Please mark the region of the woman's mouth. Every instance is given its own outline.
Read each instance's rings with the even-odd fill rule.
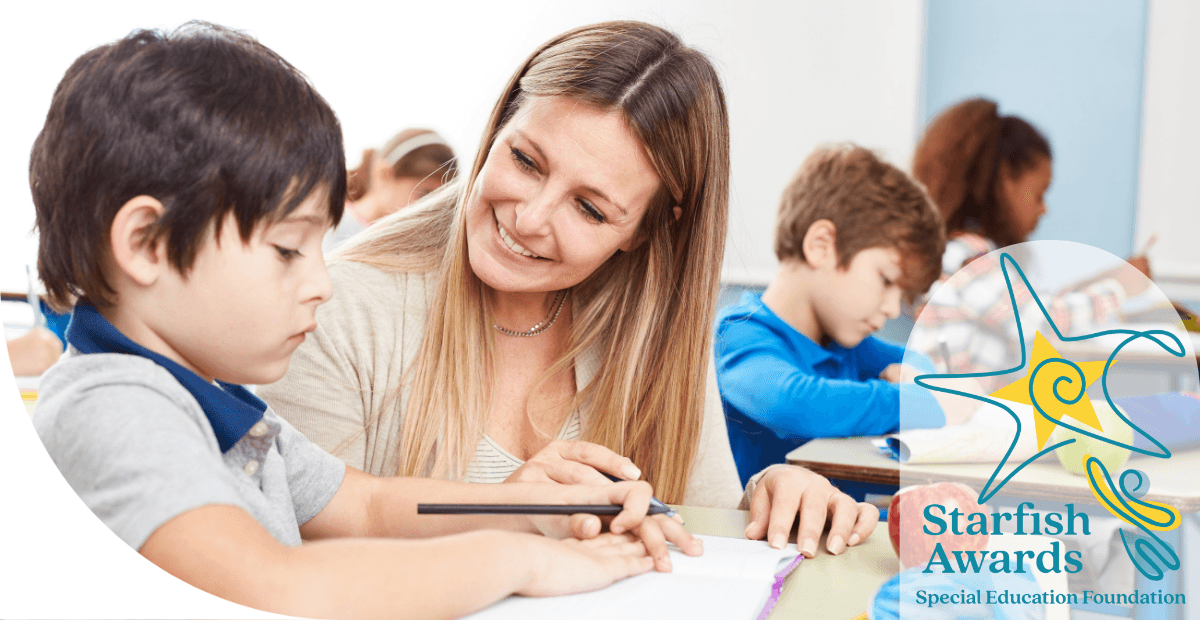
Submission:
[[[515,241],[503,227],[499,223],[498,218],[496,224],[499,235],[506,246],[513,252],[530,258],[539,259],[544,258],[529,251]]]

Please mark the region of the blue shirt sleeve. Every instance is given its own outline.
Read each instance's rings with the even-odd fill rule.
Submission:
[[[753,320],[738,320],[721,325],[718,339],[718,367],[722,396],[729,404],[782,439],[801,439],[885,434],[899,429],[901,394],[915,399],[918,407],[906,408],[906,412],[920,412],[917,417],[906,416],[906,429],[915,422],[930,426],[944,425],[944,416],[931,395],[918,386],[892,384],[879,379],[853,380],[822,377],[796,359],[770,328]],[[882,349],[900,359],[904,349],[885,343]],[[892,358],[880,355],[876,364]],[[876,375],[892,361],[880,365]]]

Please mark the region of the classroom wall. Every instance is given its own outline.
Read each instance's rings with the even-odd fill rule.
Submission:
[[[1160,239],[1153,252],[1155,273],[1173,290],[1166,291],[1173,297],[1200,302],[1200,252],[1195,241],[1200,233],[1200,184],[1196,183],[1200,162],[1200,71],[1200,3],[1183,0],[1156,0],[1150,4],[1143,110],[1137,227],[1138,244],[1157,232]]]
[[[5,57],[23,59],[7,68],[23,95],[6,101],[10,118],[0,152],[0,289],[24,290],[23,264],[35,260],[36,239],[28,234],[34,220],[27,184],[28,153],[43,120],[54,87],[71,61],[86,49],[121,36],[136,27],[171,27],[196,17],[248,30],[308,74],[339,115],[344,127],[348,162],[356,164],[363,149],[382,142],[401,127],[417,122],[437,129],[464,157],[471,158],[491,105],[511,71],[538,43],[570,27],[603,19],[635,18],[669,26],[712,55],[724,82],[731,116],[733,171],[732,214],[725,277],[766,283],[776,266],[771,249],[774,212],[781,189],[806,154],[821,142],[853,140],[879,150],[898,163],[908,161],[913,143],[920,61],[922,1],[870,0],[853,4],[752,2],[736,4],[714,0],[613,0],[603,3],[557,3],[544,0],[517,0],[512,2],[426,3],[368,2],[311,12],[226,0],[180,4],[127,0],[110,4],[70,3],[51,12],[28,5],[18,6],[12,22],[31,26],[12,30],[0,43]],[[450,15],[468,18],[451,24]]]
[[[1145,0],[1010,0],[1001,3],[984,0],[928,0],[926,14],[926,32],[920,114],[923,126],[944,108],[970,96],[984,96],[999,102],[1002,113],[1022,115],[1048,136],[1054,153],[1054,181],[1047,195],[1047,212],[1031,239],[1059,239],[1087,243],[1124,258],[1134,252],[1134,223],[1137,200],[1139,143],[1141,138],[1143,69],[1146,43],[1147,4]]]

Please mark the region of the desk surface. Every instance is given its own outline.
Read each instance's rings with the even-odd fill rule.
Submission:
[[[818,553],[814,558],[804,560],[786,581],[784,589],[771,618],[806,618],[840,620],[851,620],[865,612],[870,598],[882,584],[899,571],[898,561],[889,541],[886,523],[880,523],[873,534],[864,543],[849,549],[840,556],[833,556],[824,551],[824,537],[820,543]],[[746,511],[680,506],[679,511],[687,523],[687,528],[691,533],[742,538],[750,515]]]
[[[882,454],[867,437],[814,440],[788,453],[787,461],[810,469],[827,477],[836,479],[897,485],[926,484],[943,481],[959,481],[981,490],[993,473],[997,464],[940,464],[902,465]],[[1196,472],[1200,470],[1200,449],[1173,451],[1170,460],[1133,454],[1126,466],[1142,470],[1150,480],[1150,491],[1143,499],[1164,502],[1183,512],[1200,512],[1200,485],[1196,484]],[[1084,477],[1068,473],[1053,455],[1047,455],[1023,469],[1006,484],[1001,493],[1006,495],[1066,502],[1097,503]],[[1010,462],[996,479],[1001,480],[1019,464]]]

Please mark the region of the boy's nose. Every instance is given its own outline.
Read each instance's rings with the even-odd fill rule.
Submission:
[[[901,293],[898,288],[885,294],[884,302],[881,310],[888,319],[895,319],[900,315],[901,309]]]
[[[316,264],[313,268],[313,272],[308,284],[308,294],[303,296],[305,303],[312,301],[316,301],[318,305],[322,304],[330,300],[332,296],[332,284],[323,257],[319,256],[315,262]]]

